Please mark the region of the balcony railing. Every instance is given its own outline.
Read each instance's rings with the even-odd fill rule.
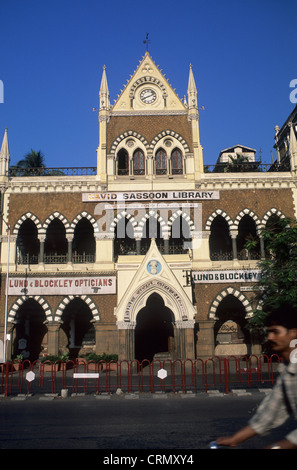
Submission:
[[[44,254],[43,261],[46,264],[64,264],[68,262],[68,254],[46,253],[48,254]],[[20,254],[20,252],[17,256],[17,264],[22,265],[29,265],[38,264],[40,261],[40,255],[24,254]],[[89,254],[83,253],[81,254],[73,254],[71,260],[72,263],[77,264],[86,264],[95,262],[95,254]]]
[[[233,260],[233,253],[229,251],[225,252],[219,251],[221,252],[212,252],[210,253],[210,257],[211,261],[229,261]]]
[[[250,250],[244,249],[240,251],[237,256],[238,260],[259,260],[261,259],[261,255],[259,251],[255,250]]]
[[[281,163],[275,162],[272,164],[262,163],[258,162],[242,163],[235,164],[226,162],[227,163],[218,163],[214,165],[204,165],[204,173],[230,173],[237,172],[235,173],[256,172],[285,172],[290,171],[290,161],[286,161]]]
[[[68,262],[68,255],[66,254],[48,253],[50,254],[44,254],[44,260],[43,260],[45,264],[64,264]]]
[[[23,254],[19,253],[17,256],[17,264],[22,265],[29,265],[38,264],[39,262],[39,255],[28,254]]]
[[[276,162],[270,164],[258,162],[242,163],[235,164],[231,163],[221,163],[204,165],[204,173],[229,173],[238,172],[242,173],[247,172],[285,172],[290,171],[290,163],[289,159],[284,159],[286,160],[280,163]],[[72,176],[97,175],[97,167],[65,167],[43,168],[22,168],[14,166],[11,166],[8,171],[8,177],[39,176]],[[129,176],[129,170],[125,168],[123,169],[118,169],[118,176]],[[155,171],[157,175],[167,175],[167,169],[159,168]],[[172,171],[172,175],[183,175],[183,170],[175,167]],[[144,175],[144,169],[135,170],[134,168],[134,175]]]
[[[131,246],[122,244],[119,248],[115,248],[115,257],[117,258],[118,256],[127,255],[144,255],[148,252],[149,248],[150,245],[142,245],[138,248]],[[157,246],[159,250],[162,254],[184,254],[188,252],[188,248],[184,248],[183,244],[170,245],[166,246],[161,244]]]
[[[84,253],[80,254],[73,254],[72,257],[72,262],[75,264],[81,264],[94,263],[95,261],[95,254],[89,254]]]
[[[93,175],[97,175],[97,167],[67,167],[45,168],[21,168],[11,166],[8,171],[8,177],[39,176],[76,176]]]

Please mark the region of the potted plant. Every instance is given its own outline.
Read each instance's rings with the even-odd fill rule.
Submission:
[[[18,354],[20,355],[17,355],[15,359],[13,361],[13,369],[17,371],[22,367],[22,363],[24,359],[22,354]]]
[[[69,352],[65,352],[67,353],[60,354],[58,357],[58,360],[62,369],[65,370],[69,368],[71,368],[71,363],[69,361]]]
[[[95,353],[89,353],[85,358],[87,365],[89,371],[96,370],[97,372],[100,368],[98,364],[102,359],[102,356]]]
[[[101,370],[114,371],[118,370],[117,369],[118,354],[109,354],[103,353],[101,357]]]
[[[43,370],[43,372],[54,371],[58,371],[60,366],[59,360],[59,356],[57,355],[44,355],[40,360],[41,365],[40,363],[41,370]]]

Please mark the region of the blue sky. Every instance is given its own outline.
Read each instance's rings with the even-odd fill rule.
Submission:
[[[200,136],[204,151],[204,163],[215,163],[221,150],[238,143],[251,147],[262,153],[262,161],[271,162],[271,153],[274,143],[274,127],[283,123],[295,106],[290,101],[290,81],[297,78],[297,4],[296,0],[167,0],[152,0],[145,2],[111,0],[104,2],[99,0],[0,0],[0,78],[4,85],[4,103],[0,103],[0,142],[7,126],[12,165],[32,149],[43,151],[47,167],[96,166],[96,151],[98,144],[98,116],[91,110],[98,107],[98,97],[103,65],[107,66],[107,77],[112,102],[135,69],[146,51],[143,42],[148,31],[151,39],[149,51],[181,98],[187,91],[189,64],[192,64],[198,91],[199,106],[205,106],[205,110],[200,112]]]

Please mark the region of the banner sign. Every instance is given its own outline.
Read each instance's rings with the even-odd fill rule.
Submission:
[[[10,278],[8,282],[8,294],[20,296],[23,295],[71,295],[106,294],[116,294],[116,276],[93,276],[91,277],[61,277],[57,278],[51,277],[47,277]]]
[[[258,282],[261,277],[261,271],[256,269],[254,270],[223,270],[219,271],[215,270],[211,271],[198,271],[192,272],[192,278],[195,283],[213,283],[236,282]]]
[[[136,192],[117,192],[83,193],[82,196],[82,202],[98,202],[133,201],[137,201],[176,200],[212,200],[220,198],[219,191],[184,191],[158,191]]]

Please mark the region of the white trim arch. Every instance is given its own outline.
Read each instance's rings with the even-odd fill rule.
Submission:
[[[168,224],[168,232],[171,237],[172,227],[174,221],[181,217],[188,223],[189,230],[192,237],[193,237],[194,233],[196,230],[195,225],[192,219],[188,213],[180,209],[178,209],[173,213],[169,219]]]
[[[150,285],[146,282],[139,286],[129,297],[124,314],[124,317],[122,321],[136,324],[136,318],[141,309],[146,306],[148,298],[154,293],[159,294],[164,301],[164,305],[171,310],[176,324],[180,327],[187,322],[191,321],[195,322],[189,316],[187,305],[181,294],[173,286],[166,283],[162,280],[162,282],[155,281]]]
[[[243,217],[247,215],[251,217],[254,220],[256,228],[257,233],[258,235],[262,227],[262,224],[260,218],[251,210],[247,208],[245,208],[238,213],[234,221],[234,224],[237,229],[238,229],[239,224]]]
[[[51,222],[56,219],[60,220],[63,224],[65,228],[67,234],[69,233],[73,233],[73,231],[68,220],[62,213],[58,212],[54,212],[54,213],[49,216],[48,216],[43,225],[43,230],[46,232]]]
[[[154,210],[149,210],[140,220],[135,230],[135,235],[136,233],[140,237],[142,236],[144,227],[147,221],[152,217],[154,218],[160,223],[161,233],[162,239],[164,236],[168,236],[169,229],[168,224],[160,214],[159,214]]]
[[[84,301],[89,308],[91,312],[94,319],[94,320],[98,321],[100,320],[100,316],[99,311],[95,303],[91,297],[87,295],[69,295],[62,300],[56,310],[54,316],[54,321],[61,321],[61,318],[64,311],[70,302],[76,298],[78,298]]]
[[[139,133],[132,130],[121,133],[113,142],[111,146],[110,153],[116,159],[118,151],[123,147],[128,153],[129,157],[131,157],[131,151],[133,155],[133,153],[137,147],[141,148],[144,152],[146,158],[149,148],[149,143],[145,137]],[[134,140],[135,144],[130,148],[128,144],[130,140]]]
[[[137,226],[137,222],[133,215],[127,211],[123,211],[117,215],[113,220],[110,225],[109,229],[109,233],[112,233],[114,237],[115,235],[115,231],[117,223],[124,218],[126,218],[131,224],[133,229],[133,233],[135,237],[135,229]]]
[[[129,95],[131,100],[135,99],[135,94],[138,88],[144,84],[145,83],[151,84],[155,85],[161,90],[163,98],[167,97],[167,93],[165,84],[160,80],[157,78],[153,76],[148,75],[143,77],[142,77],[135,81],[132,86],[131,86]]]
[[[220,209],[217,209],[209,216],[205,224],[205,231],[209,231],[211,230],[211,226],[213,222],[217,216],[220,216],[224,218],[228,224],[230,230],[231,230],[233,226],[233,222],[230,216],[224,211]]]
[[[73,231],[73,234],[78,222],[79,222],[83,219],[85,219],[89,221],[93,227],[94,231],[94,235],[99,232],[99,228],[96,220],[93,216],[85,211],[80,212],[82,213],[77,214],[75,218],[72,221],[70,225],[71,231]]]
[[[229,287],[224,289],[215,297],[209,309],[209,319],[213,320],[217,320],[218,319],[216,315],[217,311],[217,309],[219,306],[222,300],[229,295],[231,295],[238,299],[242,304],[244,308],[246,313],[245,318],[250,318],[253,314],[253,310],[251,305],[247,297],[241,292],[239,290],[232,287]]]
[[[267,211],[264,215],[262,219],[262,224],[265,228],[267,223],[267,222],[271,216],[275,215],[279,217],[280,219],[284,219],[286,217],[283,213],[283,212],[275,208],[271,208],[271,209]]]
[[[170,130],[164,130],[155,136],[151,142],[150,147],[151,151],[154,155],[161,146],[167,152],[167,156],[171,156],[171,153],[174,148],[179,148],[182,152],[184,157],[186,153],[190,153],[190,149],[185,139],[178,133],[174,131]],[[166,141],[170,139],[172,140],[172,146],[170,146],[170,150],[166,145]]]
[[[20,217],[16,223],[13,229],[13,235],[18,235],[18,232],[21,226],[25,221],[29,219],[33,221],[35,224],[38,232],[38,236],[41,233],[42,229],[42,224],[38,217],[31,213],[32,212],[27,212],[27,213]]]
[[[36,301],[42,308],[43,309],[45,314],[48,321],[53,321],[53,318],[52,311],[48,303],[44,298],[45,297],[40,296],[26,295],[28,296],[23,296],[18,298],[14,303],[10,309],[8,315],[8,322],[13,322],[15,319],[16,314],[19,309],[28,299],[32,299]]]

